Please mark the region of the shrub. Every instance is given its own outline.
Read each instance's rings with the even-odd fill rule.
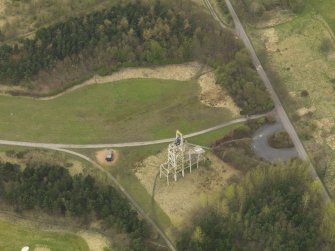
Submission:
[[[334,48],[332,41],[328,38],[323,38],[321,41],[320,46],[319,48],[322,53],[327,54],[331,52]]]
[[[280,149],[281,148],[290,148],[294,146],[294,145],[289,135],[286,131],[280,131],[282,132],[277,132],[272,135],[268,138],[268,142],[271,147]]]
[[[300,94],[301,96],[302,97],[308,97],[309,96],[309,92],[307,90],[303,90],[303,92],[302,90]]]

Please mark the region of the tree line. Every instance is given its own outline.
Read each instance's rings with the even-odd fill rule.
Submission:
[[[80,17],[71,17],[66,21],[55,24],[37,31],[33,39],[25,39],[15,45],[1,45],[0,50],[0,80],[16,83],[23,80],[28,80],[42,69],[49,69],[53,67],[56,61],[79,54],[84,49],[93,49],[100,46],[112,45],[110,52],[118,64],[134,61],[154,64],[189,59],[191,55],[190,45],[195,28],[191,20],[169,10],[158,1],[153,7],[137,2],[124,5],[117,5],[108,10],[96,12]]]
[[[113,225],[117,226],[130,235],[131,242],[129,251],[138,251],[147,250],[144,240],[147,236],[147,231],[145,223],[131,207],[125,198],[123,198],[117,190],[110,186],[101,186],[97,184],[94,178],[90,176],[76,175],[72,177],[64,167],[43,165],[38,167],[28,166],[22,172],[20,166],[16,164],[6,163],[0,163],[0,199],[13,206],[19,211],[26,210],[41,210],[47,213],[57,215],[69,215],[85,219],[89,219],[93,214],[96,219],[101,219],[107,228]]]
[[[318,188],[321,184],[311,181],[308,170],[301,162],[296,161],[286,165],[281,164],[276,166],[269,164],[263,164],[247,174],[240,183],[230,185],[223,193],[223,200],[215,207],[204,209],[199,218],[199,214],[194,218],[195,223],[192,229],[183,232],[178,242],[178,251],[201,251],[210,250],[214,251],[235,250],[288,250],[306,251],[313,250],[332,250],[335,244],[335,208],[333,203],[326,204],[322,200]]]
[[[224,30],[215,23],[209,15],[192,7],[182,8],[175,1],[170,3],[157,1],[151,5],[138,1],[125,4],[119,4],[107,10],[99,11],[82,16],[69,18],[65,21],[57,23],[37,31],[34,38],[28,38],[12,45],[6,44],[0,45],[0,78],[4,84],[21,84],[33,82],[40,76],[49,75],[41,80],[41,85],[46,85],[48,81],[54,87],[59,76],[65,77],[62,87],[70,82],[74,83],[85,76],[95,73],[107,74],[122,67],[145,65],[151,65],[186,62],[192,60],[197,60],[210,65],[216,69],[219,84],[226,88],[235,101],[241,108],[243,114],[263,112],[272,108],[271,101],[256,72],[252,65],[247,52],[243,50],[243,44],[238,41],[230,30]],[[63,65],[58,72],[54,70],[60,65]]]

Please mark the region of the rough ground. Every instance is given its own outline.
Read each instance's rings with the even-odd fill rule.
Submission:
[[[40,246],[40,247],[35,248],[33,251],[50,251],[50,249],[49,248]]]
[[[265,30],[262,36],[262,39],[265,45],[267,50],[273,52],[275,52],[277,50],[278,36],[275,29],[274,28],[270,28]]]
[[[284,10],[280,8],[278,9],[276,9],[268,11],[264,14],[266,18],[260,20],[256,25],[257,28],[262,28],[271,27],[277,25],[282,24],[291,20],[294,16],[294,15],[291,11],[287,10]]]
[[[152,195],[154,186],[156,179],[156,184],[154,192],[154,197],[156,201],[167,215],[169,216],[174,226],[178,227],[184,224],[186,219],[188,219],[191,213],[201,206],[203,206],[213,201],[218,194],[227,184],[230,178],[236,175],[240,175],[239,172],[223,162],[211,153],[207,153],[206,156],[211,162],[210,166],[206,167],[200,165],[199,169],[193,168],[190,174],[187,170],[185,173],[185,177],[179,177],[177,182],[173,181],[172,176],[170,179],[170,185],[168,186],[165,178],[159,179],[159,165],[166,161],[167,155],[167,149],[158,154],[149,157],[137,164],[135,173],[140,182],[146,189],[149,194]]]
[[[5,21],[4,22],[5,16],[4,18],[5,8],[5,0],[0,0],[0,28],[2,27]]]
[[[81,231],[77,233],[80,236],[86,241],[89,247],[90,251],[103,251],[105,247],[109,247],[110,245],[109,241],[106,237],[96,233],[92,232],[85,231]]]
[[[207,72],[199,77],[198,82],[201,88],[200,101],[204,104],[213,107],[224,107],[228,109],[234,114],[236,115],[240,113],[240,109],[237,107],[232,99],[220,86],[216,84],[216,80],[214,72],[210,71]]]
[[[9,86],[0,84],[0,94],[3,95],[7,95],[8,92],[15,91],[24,91],[24,88],[17,86]],[[0,20],[0,28],[1,26],[1,18]]]
[[[335,101],[335,64],[332,58],[333,51],[327,54],[321,50],[322,41],[328,40],[333,42],[333,46],[335,46],[335,39],[322,18],[314,13],[295,17],[286,23],[268,28],[255,30],[253,35],[255,40],[262,41],[268,52],[268,64],[277,74],[277,76],[283,86],[282,98],[290,115],[295,117],[295,126],[298,132],[304,141],[304,145],[311,155],[320,157],[328,164],[326,171],[321,170],[321,172],[326,172],[324,181],[331,194],[335,195],[335,187],[334,183],[335,175]],[[300,96],[303,90],[307,91],[309,95],[305,97]]]

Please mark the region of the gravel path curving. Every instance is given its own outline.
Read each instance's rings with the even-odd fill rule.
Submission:
[[[258,129],[253,135],[252,142],[251,146],[256,155],[266,160],[271,162],[275,162],[286,161],[292,158],[299,156],[295,148],[276,149],[271,147],[268,142],[268,138],[274,133],[280,131],[285,131],[285,130],[281,123],[278,122],[274,124],[267,124]]]

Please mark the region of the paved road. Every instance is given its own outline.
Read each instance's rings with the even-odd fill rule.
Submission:
[[[251,145],[255,154],[264,159],[271,162],[286,161],[294,157],[298,157],[298,154],[295,148],[277,149],[270,147],[268,143],[268,137],[272,135],[274,133],[278,131],[283,131],[285,130],[281,123],[276,123],[274,124],[268,124],[263,126],[256,131],[252,139],[252,145]]]
[[[237,34],[241,39],[249,51],[251,55],[252,61],[259,75],[263,81],[274,103],[277,115],[285,129],[287,131],[291,138],[298,153],[298,156],[303,160],[309,162],[310,166],[310,173],[313,179],[319,179],[319,178],[313,166],[310,161],[307,153],[286,113],[266,73],[263,68],[249,39],[238,17],[230,1],[231,0],[225,0],[226,4],[233,19],[235,26],[235,30]],[[325,201],[329,201],[330,199],[329,195],[323,186],[322,187],[321,194]]]
[[[167,138],[169,139],[156,140],[152,141],[134,142],[121,143],[109,144],[62,144],[42,143],[30,142],[18,141],[0,140],[0,145],[6,145],[23,146],[27,147],[46,148],[53,148],[82,149],[86,149],[109,148],[115,148],[128,147],[141,146],[152,145],[171,142],[175,140],[175,138]],[[259,115],[255,115],[247,117],[244,117],[227,122],[221,124],[213,127],[190,134],[184,135],[185,138],[189,138],[197,136],[223,128],[232,125],[266,116],[266,114],[261,114]]]

